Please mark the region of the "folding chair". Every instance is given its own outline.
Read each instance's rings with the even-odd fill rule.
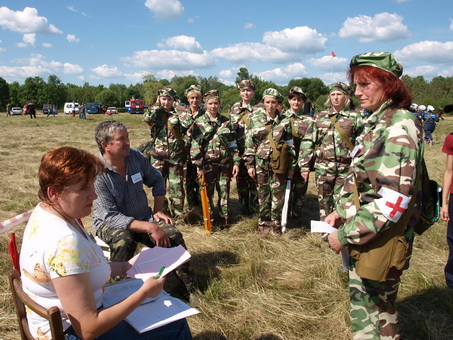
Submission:
[[[29,330],[28,322],[26,316],[26,307],[49,321],[50,329],[53,340],[64,340],[64,334],[59,307],[54,306],[47,309],[37,303],[33,300],[23,291],[21,283],[20,274],[17,270],[14,269],[8,272],[8,277],[11,291],[16,311],[21,337],[22,340],[30,340],[34,339]]]

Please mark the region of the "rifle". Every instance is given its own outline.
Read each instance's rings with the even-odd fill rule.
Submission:
[[[288,214],[289,201],[291,193],[291,179],[288,178],[286,184],[285,196],[284,201],[284,205],[282,211],[281,222],[282,228],[282,232],[283,234],[286,230],[286,229]]]
[[[204,183],[200,177],[200,192],[202,207],[203,216],[205,231],[207,233],[212,233],[212,228],[210,214],[210,210],[208,197],[207,192],[207,186],[205,182]]]

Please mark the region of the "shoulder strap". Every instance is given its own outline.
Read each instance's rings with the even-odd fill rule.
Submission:
[[[167,118],[167,128],[184,147],[185,143],[184,141],[181,137],[179,133],[175,130],[173,126]]]
[[[267,136],[267,140],[268,139],[272,149],[273,149],[273,152],[278,152],[277,147],[274,140],[272,132],[271,127],[272,126],[268,125],[264,127],[269,131]]]
[[[354,148],[354,147],[351,141],[344,130],[340,125],[337,118],[334,115],[333,117],[332,115],[331,120],[334,124],[334,126],[346,144],[350,150],[351,152]]]

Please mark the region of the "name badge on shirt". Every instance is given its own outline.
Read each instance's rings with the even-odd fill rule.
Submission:
[[[350,152],[350,156],[351,158],[355,157],[355,156],[362,147],[362,145],[356,145],[352,151]]]
[[[134,173],[131,177],[132,181],[134,184],[143,180],[142,179],[141,173],[136,173],[135,175]]]

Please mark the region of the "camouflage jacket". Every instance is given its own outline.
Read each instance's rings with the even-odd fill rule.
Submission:
[[[331,118],[336,116],[332,108],[331,110],[318,113],[301,141],[298,163],[301,171],[309,171],[312,164],[314,164],[316,170],[326,173],[331,174],[347,171],[351,160],[349,156],[350,149],[334,126],[335,124]],[[350,111],[347,107],[337,114],[337,119],[340,125],[353,144],[363,129],[363,120],[360,111],[356,110]]]
[[[259,109],[250,116],[250,124],[246,132],[245,150],[244,157],[247,169],[253,168],[257,166],[265,169],[269,169],[269,158],[273,150],[272,149],[268,136],[270,134],[272,135],[275,143],[286,142],[289,146],[289,150],[291,158],[291,163],[288,170],[293,170],[296,164],[293,138],[292,137],[291,126],[289,118],[285,117],[278,112],[275,119],[269,119],[264,109]]]
[[[252,113],[255,110],[260,106],[258,105],[254,105],[250,104],[246,106],[242,106],[242,101],[236,103],[230,108],[229,113],[230,119],[234,127],[237,142],[240,155],[242,156],[245,150],[245,131],[249,124],[249,120]]]
[[[188,127],[179,118],[178,113],[174,110],[167,112],[160,107],[158,107],[148,112],[144,113],[143,119],[150,126],[150,130],[152,146],[150,150],[150,155],[160,160],[173,159],[177,159],[182,158],[186,140],[185,134]],[[174,131],[173,133],[168,127],[168,123],[170,123]]]
[[[220,164],[226,165],[232,162],[236,165],[239,165],[240,159],[233,126],[228,118],[220,114],[215,121],[211,120],[209,114],[204,114],[197,118],[193,126],[191,137],[191,145],[190,154],[192,163],[202,170],[205,163]]]
[[[199,117],[205,114],[205,110],[201,108],[197,111],[195,115],[192,115],[192,113],[190,109],[190,107],[188,107],[188,108],[184,110],[180,110],[178,113],[181,124],[185,127],[186,127],[185,139],[186,143],[186,150],[190,152],[191,138],[192,130],[195,123],[195,120]]]
[[[299,154],[301,139],[305,136],[307,131],[309,127],[313,121],[313,117],[308,114],[304,114],[302,110],[296,114],[289,109],[285,111],[284,116],[289,118],[291,123],[291,129],[294,141],[295,151],[296,155]]]
[[[423,157],[423,134],[420,122],[412,113],[406,110],[391,110],[388,102],[382,105],[380,109],[371,114],[365,121],[366,127],[360,139],[360,148],[352,160],[351,167],[344,184],[336,210],[345,222],[339,229],[338,234],[339,240],[343,245],[352,244],[366,244],[376,237],[383,231],[396,225],[395,221],[391,221],[382,207],[383,193],[379,191],[385,187],[410,198],[414,193],[414,186],[416,175],[416,170]],[[356,210],[353,191],[354,183],[354,175],[356,178],[360,203],[360,209]],[[419,209],[416,205],[413,211],[409,226],[413,226],[419,215]],[[413,229],[407,227],[405,237],[410,241],[413,236]],[[420,202],[422,191],[418,191],[416,202]],[[390,200],[384,204],[388,206],[397,206],[392,204],[388,205]]]

